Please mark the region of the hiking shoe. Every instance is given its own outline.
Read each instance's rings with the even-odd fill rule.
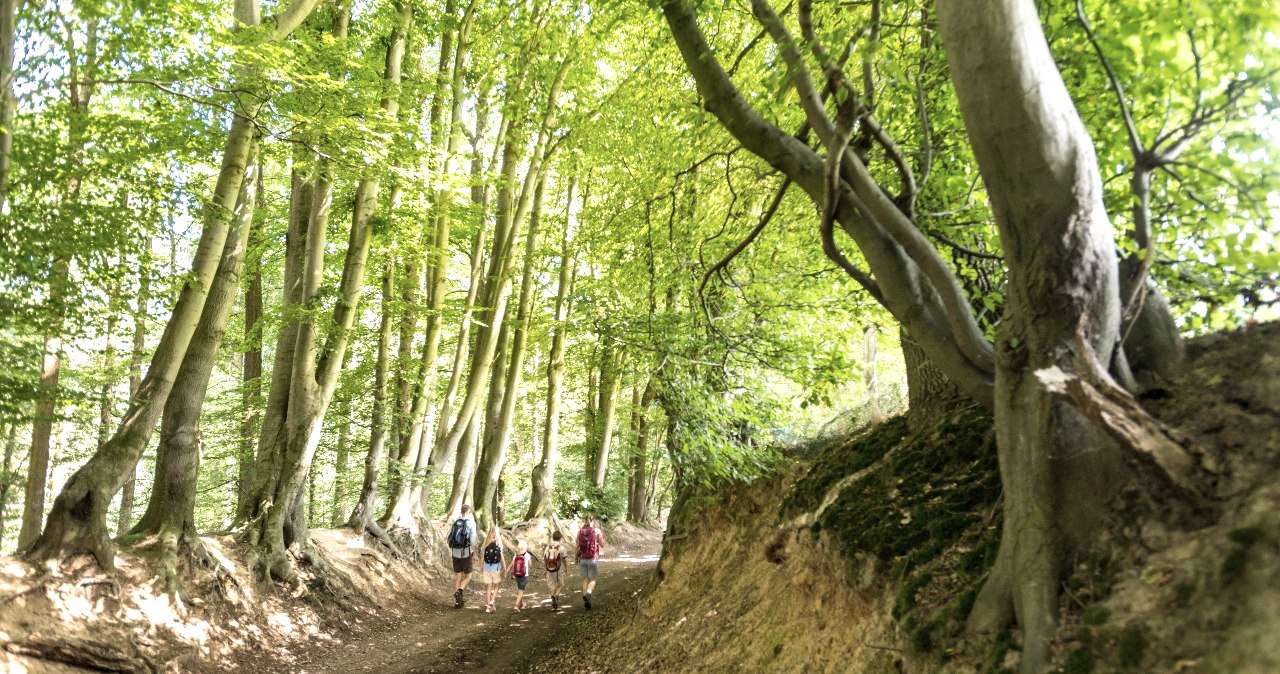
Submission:
[[[591,610],[592,607],[591,602],[591,595],[587,594],[583,594],[583,600],[584,606],[586,610]]]
[[[464,601],[464,591],[461,589],[457,589],[454,594],[455,604],[455,608],[462,608]]]
[[[559,606],[557,597],[553,596],[552,599],[552,609],[554,610],[558,610]]]

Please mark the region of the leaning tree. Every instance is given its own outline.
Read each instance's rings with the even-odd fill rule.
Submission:
[[[995,413],[1004,499],[1003,535],[997,560],[969,619],[971,631],[1000,628],[1016,617],[1024,631],[1023,671],[1040,672],[1048,661],[1047,640],[1055,623],[1059,583],[1073,556],[1084,549],[1101,523],[1105,503],[1126,473],[1118,444],[1051,392],[1038,374],[1051,369],[1105,379],[1107,371],[1130,383],[1131,366],[1168,365],[1167,352],[1179,346],[1174,326],[1156,293],[1130,293],[1131,314],[1150,313],[1142,331],[1123,341],[1120,264],[1093,145],[1050,51],[1032,0],[941,0],[935,18],[927,7],[892,6],[916,32],[902,43],[942,58],[932,34],[938,28],[957,99],[926,88],[916,72],[914,106],[905,116],[920,121],[921,147],[908,152],[879,115],[877,72],[889,59],[877,60],[887,8],[872,0],[863,24],[841,50],[828,51],[810,0],[797,2],[796,33],[766,0],[751,0],[753,16],[777,48],[775,69],[804,114],[799,134],[782,130],[776,109],[763,114],[752,101],[767,100],[758,91],[744,92],[730,76],[757,41],[750,42],[727,72],[700,26],[691,0],[663,0],[662,12],[704,105],[736,140],[801,187],[818,207],[822,250],[894,316],[910,339],[958,388]],[[939,140],[929,133],[945,119],[967,135],[998,233],[1004,272],[999,327],[992,335],[979,319],[980,301],[966,292],[966,284],[923,224],[915,206]],[[865,268],[841,251],[834,235],[838,227],[856,244]],[[852,54],[863,54],[860,71],[845,73]],[[906,66],[895,63],[894,79],[911,81]],[[1142,358],[1125,357],[1142,346]],[[957,101],[964,126],[955,121]]]

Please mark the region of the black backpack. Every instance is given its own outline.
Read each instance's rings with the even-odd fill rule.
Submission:
[[[501,560],[501,549],[497,542],[492,542],[484,549],[483,560],[486,564],[498,564]]]
[[[470,542],[469,527],[466,518],[459,518],[452,526],[447,539],[449,547],[455,549],[462,549],[470,547]]]

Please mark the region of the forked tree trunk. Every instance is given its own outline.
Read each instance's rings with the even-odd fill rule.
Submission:
[[[91,553],[104,569],[114,569],[114,548],[107,530],[106,513],[111,500],[132,472],[155,427],[194,332],[219,263],[232,216],[228,205],[235,203],[244,173],[252,140],[252,124],[247,116],[237,116],[233,120],[213,198],[205,210],[203,232],[193,263],[192,278],[184,283],[175,309],[152,359],[147,375],[115,434],[69,480],[55,501],[45,531],[35,543],[28,557],[38,561],[54,560],[80,552]]]
[[[478,295],[482,308],[477,312],[480,328],[477,332],[466,393],[460,406],[458,418],[433,452],[430,466],[439,466],[443,457],[459,453],[468,425],[477,422],[482,398],[500,353],[499,349],[509,296],[510,283],[506,276],[510,268],[510,256],[516,223],[516,207],[513,192],[524,144],[517,133],[510,133],[506,139],[503,151],[503,162],[496,207],[496,223],[490,254],[488,271]],[[450,511],[466,500],[464,485],[470,485],[474,477],[474,458],[455,461],[454,490],[449,499]],[[488,522],[479,521],[483,528]],[[512,121],[511,126],[515,127],[519,124]]]
[[[407,509],[414,520],[427,516],[422,493],[422,475],[429,462],[429,439],[433,434],[430,406],[435,390],[446,280],[450,258],[449,249],[453,192],[447,186],[434,191],[432,220],[434,227],[427,263],[427,319],[421,357],[418,363],[413,400],[405,409],[408,432],[398,439],[400,457],[414,457],[403,465],[412,472],[408,490],[402,494],[399,488],[391,490],[399,498],[408,500],[401,508]],[[459,29],[446,31],[441,38],[435,92],[429,109],[428,121],[433,147],[425,163],[427,175],[438,175],[437,184],[447,184],[453,169],[453,159],[461,147],[464,61],[467,53],[469,32],[474,19],[474,1],[466,11]],[[446,86],[451,97],[450,119],[447,129],[442,126]],[[451,0],[446,5],[445,13],[452,18],[456,12],[455,3]]]
[[[650,377],[642,392],[637,385],[635,400],[635,425],[635,445],[631,463],[631,475],[628,508],[628,520],[637,523],[647,522],[650,518],[648,508],[652,482],[649,471],[656,472],[656,466],[649,466],[649,437],[652,431],[649,421],[649,409],[657,397],[657,388],[653,377]]]
[[[622,372],[625,354],[619,352],[610,344],[606,344],[603,353],[600,389],[600,429],[599,436],[600,442],[591,474],[592,484],[598,488],[603,488],[606,482],[609,457],[616,423],[618,394],[621,386]]]
[[[168,591],[177,590],[177,554],[184,549],[203,559],[204,553],[195,528],[195,498],[201,455],[200,420],[209,382],[236,297],[255,206],[258,167],[251,149],[234,213],[235,227],[229,235],[194,334],[181,364],[175,385],[165,404],[157,455],[155,484],[144,515],[131,532],[132,536],[155,537],[159,554],[160,573]]]
[[[493,446],[486,445],[485,452],[476,478],[477,510],[496,512],[497,501],[495,497],[498,479],[505,464],[506,455],[510,442],[516,404],[521,386],[524,363],[527,352],[528,330],[533,299],[534,264],[541,219],[541,210],[545,185],[545,172],[538,180],[533,203],[533,208],[525,246],[524,266],[521,291],[510,351],[510,362],[506,369],[506,381],[501,394],[501,402]]]
[[[1049,640],[1056,626],[1058,596],[1067,561],[1089,544],[1121,468],[1114,445],[1063,403],[1054,400],[1035,376],[1037,370],[1055,366],[1072,373],[1077,330],[1085,325],[1094,352],[1109,355],[1118,338],[1119,298],[1113,232],[1102,202],[1102,187],[1093,147],[1049,51],[1033,0],[946,0],[938,4],[941,30],[962,112],[999,228],[1009,270],[1005,312],[998,335],[995,409],[1004,502],[1003,535],[995,566],[977,599],[968,623],[971,630],[999,630],[1015,615],[1024,633],[1022,672],[1039,674],[1049,664]]]
[[[551,516],[554,512],[552,501],[555,473],[560,454],[559,441],[560,408],[565,367],[564,357],[568,324],[567,320],[572,308],[573,287],[576,278],[574,249],[572,241],[571,218],[577,179],[576,175],[570,178],[566,211],[566,226],[561,251],[561,262],[555,306],[555,320],[547,370],[546,420],[543,431],[541,459],[533,469],[529,509],[524,518],[528,521]]]
[[[286,550],[296,545],[315,565],[324,564],[310,552],[305,519],[300,516],[307,478],[318,445],[326,411],[334,392],[363,289],[365,265],[372,237],[371,220],[377,205],[380,181],[376,173],[362,178],[357,186],[344,267],[338,287],[339,300],[333,308],[332,330],[321,344],[318,321],[313,312],[305,312],[298,326],[297,339],[290,375],[289,392],[276,488],[259,494],[258,518],[250,524],[246,537],[256,547],[255,572],[260,582],[271,578],[295,584],[299,581]],[[380,106],[390,118],[398,113],[402,62],[413,15],[412,2],[396,2],[399,18],[387,44],[384,78],[389,86]],[[318,290],[324,262],[324,236],[314,227],[308,231],[307,255],[303,273],[302,304],[312,310],[319,299]],[[328,207],[320,196],[326,190],[318,190],[317,206]]]

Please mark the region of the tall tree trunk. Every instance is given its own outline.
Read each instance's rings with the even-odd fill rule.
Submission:
[[[384,534],[374,521],[379,473],[385,446],[385,410],[388,391],[388,375],[392,326],[393,262],[388,259],[382,279],[382,316],[379,328],[377,359],[375,369],[375,382],[369,446],[365,461],[364,480],[355,506],[348,520],[348,527],[357,532],[367,532],[378,538],[383,538]]]
[[[64,256],[55,260],[50,282],[49,305],[56,314],[53,327],[46,330],[37,398],[33,416],[22,522],[18,537],[18,550],[24,550],[33,544],[40,533],[43,522],[53,426],[57,417],[58,384],[61,368],[61,323],[65,310],[61,308],[65,301],[65,289],[68,283],[68,264]]]
[[[516,221],[513,200],[513,187],[524,144],[517,133],[511,133],[504,142],[503,162],[496,207],[496,221],[487,274],[483,280],[479,293],[480,308],[477,312],[479,327],[476,336],[467,388],[456,419],[449,431],[433,450],[429,471],[434,474],[444,457],[458,452],[473,416],[480,407],[486,384],[492,374],[499,347],[501,327],[505,319],[510,284],[506,274],[510,267],[509,259]],[[455,479],[455,489],[450,498],[450,509],[464,497],[459,487],[463,483]],[[460,467],[474,468],[474,462],[455,462],[455,475]],[[466,484],[470,484],[473,475],[464,475]],[[510,127],[518,127],[517,122],[511,122]],[[425,486],[430,489],[430,476]]]
[[[1085,547],[1099,523],[1121,468],[1113,445],[1062,402],[1054,401],[1034,372],[1055,366],[1072,373],[1077,331],[1086,325],[1093,352],[1109,356],[1118,338],[1119,296],[1113,233],[1102,202],[1102,187],[1093,146],[1050,54],[1033,0],[947,0],[939,4],[940,25],[960,106],[999,228],[1009,270],[1006,308],[997,339],[996,421],[1004,499],[1003,535],[996,563],[976,601],[968,623],[971,630],[1001,629],[1015,614],[1024,634],[1022,672],[1043,672],[1049,661],[1049,639],[1056,625],[1060,581],[1073,555]]]
[[[146,345],[146,336],[148,316],[148,304],[150,297],[150,282],[149,259],[153,240],[148,239],[143,256],[139,264],[139,288],[134,318],[134,329],[129,369],[129,400],[131,401],[137,396],[141,386],[143,357]],[[120,504],[117,525],[117,536],[125,535],[132,526],[137,478],[137,463],[129,473],[121,490]]]
[[[570,178],[566,211],[566,229],[562,240],[560,269],[556,299],[551,351],[548,358],[547,377],[546,417],[543,433],[541,459],[533,469],[529,510],[524,517],[527,521],[549,517],[554,511],[552,500],[555,473],[560,454],[559,441],[560,408],[565,367],[564,357],[569,314],[572,308],[573,287],[576,278],[573,239],[570,223],[577,179],[576,175]]]
[[[103,444],[109,439],[112,425],[114,402],[112,392],[115,381],[114,375],[116,352],[114,338],[118,320],[117,311],[111,305],[115,303],[121,292],[122,283],[117,279],[112,289],[108,291],[108,314],[105,332],[105,341],[103,355],[103,380],[99,389],[99,408],[98,445]]]
[[[173,388],[165,403],[157,452],[156,480],[144,515],[130,533],[135,536],[155,536],[160,557],[161,575],[170,591],[177,590],[177,554],[184,549],[201,558],[206,557],[195,528],[195,498],[201,455],[200,419],[209,382],[236,297],[256,201],[256,173],[259,169],[254,149],[250,149],[244,177],[234,211],[235,227],[229,234],[194,334],[184,356]]]
[[[0,467],[0,549],[3,549],[7,522],[7,509],[11,488],[16,480],[16,475],[13,469],[13,461],[17,446],[17,438],[18,424],[9,422],[5,434],[4,454],[3,463]]]
[[[518,227],[528,194],[529,182],[533,182],[533,197],[525,243],[524,265],[520,296],[505,383],[500,397],[501,403],[492,440],[486,442],[476,481],[478,515],[483,523],[487,512],[496,513],[498,504],[496,500],[498,481],[503,469],[511,436],[527,350],[528,330],[533,298],[534,267],[546,182],[546,172],[544,168],[549,152],[546,148],[557,118],[558,99],[571,62],[564,58],[548,92],[545,114],[534,155],[529,167],[521,197],[521,204],[514,215]]]
[[[234,117],[224,151],[222,165],[213,197],[205,209],[203,232],[194,258],[191,277],[184,283],[172,316],[157,347],[146,376],[115,434],[69,480],[55,501],[46,529],[35,543],[29,556],[34,560],[52,560],[80,552],[91,553],[105,570],[114,568],[114,549],[106,528],[106,512],[112,498],[132,472],[154,429],[194,332],[219,263],[232,219],[229,204],[235,203],[244,173],[252,140],[252,123],[248,115]]]
[[[473,501],[478,523],[482,529],[487,529],[493,515],[492,504],[482,499],[487,496],[492,499],[494,474],[501,471],[501,463],[494,463],[500,451],[498,447],[502,433],[503,396],[509,380],[509,364],[506,357],[511,339],[511,321],[505,321],[502,325],[496,327],[499,332],[495,360],[492,366],[488,390],[488,398],[484,410],[476,412],[478,419],[483,412],[482,442],[479,447],[474,473],[466,476],[467,487],[480,497]]]
[[[251,228],[247,253],[249,281],[246,286],[244,300],[244,350],[242,356],[242,413],[239,448],[237,455],[237,482],[236,513],[243,512],[252,493],[255,447],[262,420],[263,334],[263,285],[260,264],[265,236],[260,225]],[[263,171],[259,170],[257,174],[259,185],[257,191],[262,192]]]
[[[584,429],[584,459],[583,474],[588,479],[592,478],[599,451],[599,424],[601,372],[603,368],[604,356],[600,347],[601,338],[598,334],[588,359],[587,384],[586,398],[583,415]]]
[[[343,400],[339,412],[339,424],[335,457],[334,471],[328,527],[337,528],[343,525],[346,478],[350,456],[351,432],[352,427],[351,416],[352,411],[349,400]]]
[[[7,211],[10,177],[11,155],[16,107],[16,102],[13,91],[16,36],[17,10],[23,0],[0,0],[0,212]]]
[[[286,235],[281,304],[286,319],[282,324],[276,340],[270,383],[257,439],[258,444],[249,491],[240,501],[236,517],[237,523],[245,523],[261,515],[258,507],[275,488],[279,473],[292,370],[299,326],[297,309],[303,295],[303,272],[308,244],[307,239],[312,226],[316,182],[306,176],[306,151],[297,147],[291,172],[291,197]]]
[[[644,523],[650,520],[649,510],[650,496],[652,485],[650,473],[656,473],[656,466],[649,466],[649,437],[652,431],[649,421],[649,409],[658,396],[654,377],[650,377],[642,392],[637,384],[634,403],[635,427],[635,447],[632,459],[631,486],[628,507],[628,520],[637,523]]]
[[[618,352],[612,344],[607,343],[604,348],[600,388],[600,443],[592,474],[592,484],[598,488],[605,488],[609,457],[617,415],[617,400],[621,385],[623,364],[625,360],[625,354]]]
[[[66,304],[72,251],[58,251],[52,259],[46,306],[49,314],[49,323],[45,328],[39,385],[32,428],[23,519],[18,541],[19,550],[24,550],[34,543],[41,530],[51,449],[50,441],[58,413],[58,385],[62,364],[62,333],[66,316]],[[65,45],[70,61],[70,79],[67,124],[67,175],[61,202],[64,212],[71,213],[77,209],[84,178],[84,152],[86,145],[87,117],[94,86],[83,82],[85,72],[93,73],[97,59],[97,18],[87,23],[87,62],[81,63],[78,46],[71,40]],[[9,64],[8,82],[2,95],[12,98],[12,53],[6,60]],[[15,104],[5,99],[0,115],[9,116]],[[5,125],[6,134],[0,141],[11,145],[11,126]],[[6,181],[9,157],[7,150],[4,155]],[[0,46],[12,50],[13,44]],[[4,7],[0,12],[8,13],[9,8]],[[69,220],[64,226],[74,227]]]
[[[434,191],[433,223],[434,227],[427,265],[427,322],[416,381],[416,395],[406,411],[410,419],[409,432],[400,439],[402,456],[412,455],[413,480],[407,494],[412,518],[426,517],[422,477],[429,462],[427,439],[433,436],[430,402],[435,391],[443,306],[448,268],[453,191],[446,186]],[[460,150],[463,137],[461,123],[464,93],[463,88],[464,63],[469,44],[469,34],[474,18],[475,0],[467,8],[458,31],[447,31],[441,38],[439,65],[436,82],[436,94],[432,100],[428,121],[435,153],[428,155],[427,175],[439,175],[438,184],[446,184],[453,171],[453,160]],[[446,85],[450,95],[450,121],[446,129],[442,125]],[[456,12],[455,3],[451,0],[446,5],[446,14],[452,17]]]
[[[293,360],[279,473],[274,490],[260,494],[258,512],[262,515],[249,529],[247,538],[256,548],[255,570],[260,582],[271,578],[295,584],[299,581],[286,550],[296,544],[315,565],[324,565],[309,549],[306,521],[298,517],[303,491],[319,441],[324,418],[335,389],[363,289],[365,265],[372,237],[371,219],[377,207],[380,179],[376,173],[363,177],[357,186],[345,261],[338,289],[339,299],[333,308],[332,330],[321,344],[318,322],[313,312],[305,312],[299,324]],[[413,16],[412,3],[398,1],[399,23],[393,30],[387,45],[384,79],[390,85],[380,104],[385,113],[394,118],[398,112],[402,61]],[[319,299],[318,291],[324,263],[324,236],[314,228],[308,232],[308,249],[303,274],[302,305],[313,310]],[[328,200],[319,198],[326,191],[317,189],[316,203]]]

